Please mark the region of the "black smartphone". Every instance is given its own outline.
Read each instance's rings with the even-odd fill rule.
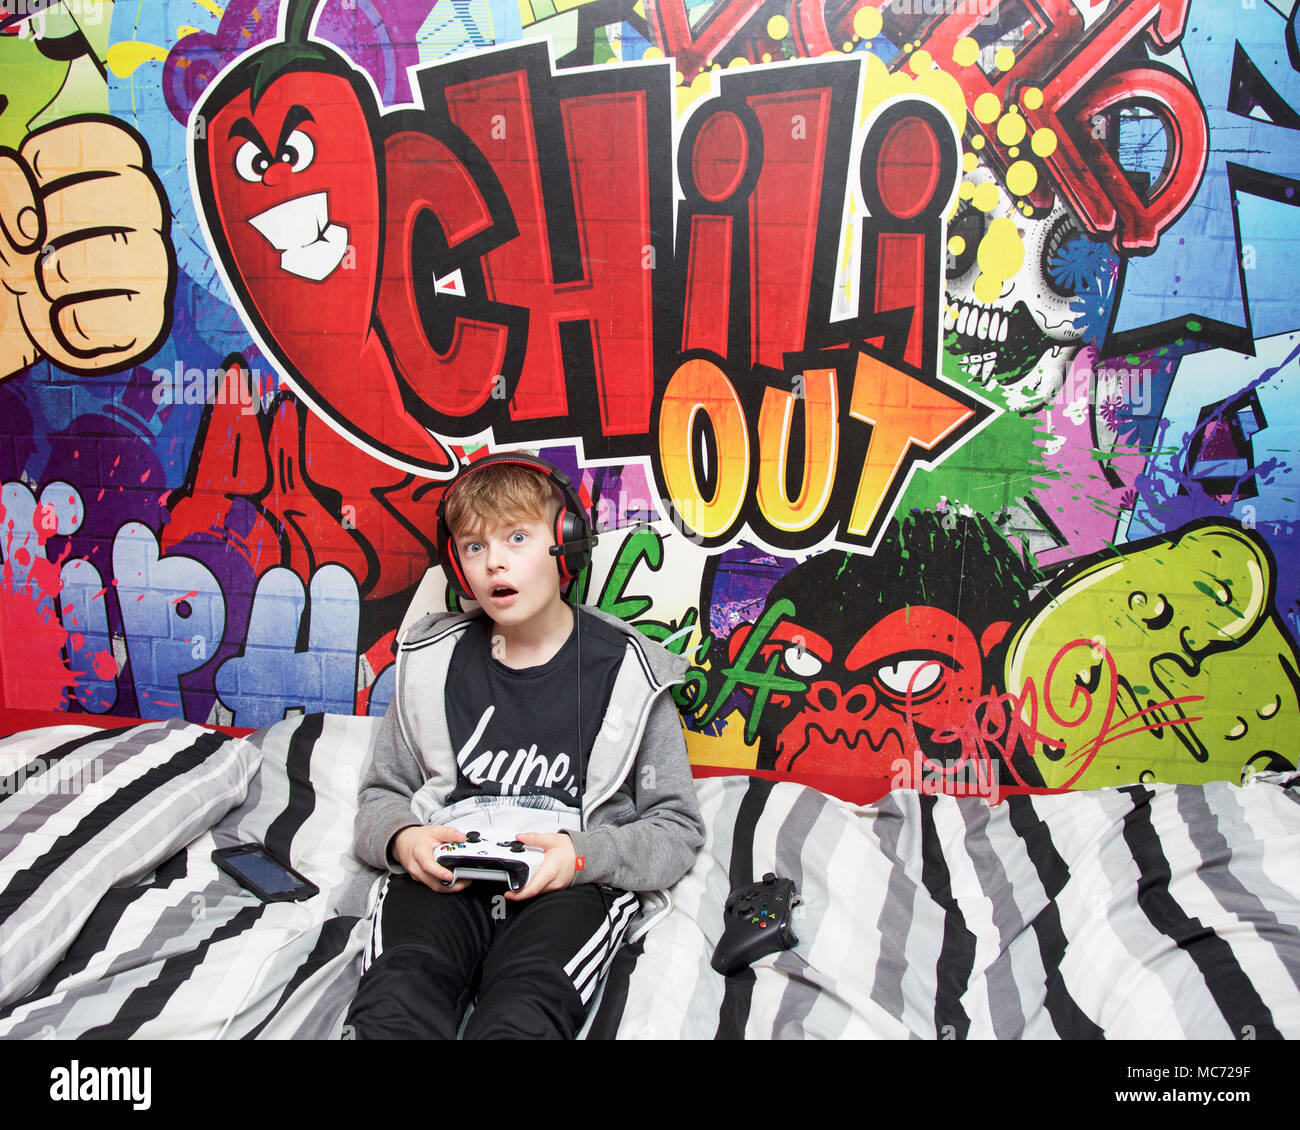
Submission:
[[[297,901],[311,898],[320,891],[316,886],[261,845],[250,843],[213,850],[211,858],[218,868],[235,878],[240,884],[266,902]]]

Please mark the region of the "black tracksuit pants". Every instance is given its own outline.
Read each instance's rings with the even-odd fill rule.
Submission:
[[[405,875],[392,875],[380,897],[362,979],[345,1023],[345,1034],[360,1039],[455,1039],[471,1001],[475,1005],[462,1034],[464,1039],[520,1039],[573,1038],[582,1027],[592,999],[639,904],[634,894],[586,884],[547,893],[519,903],[503,899],[503,884],[478,879],[456,894],[435,892]]]

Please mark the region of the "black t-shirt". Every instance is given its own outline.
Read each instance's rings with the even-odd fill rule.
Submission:
[[[493,654],[494,623],[486,616],[471,626],[454,650],[446,687],[446,714],[453,747],[457,752],[458,783],[446,801],[450,804],[474,796],[546,797],[578,809],[586,762],[602,723],[626,645],[617,630],[593,617],[576,615],[579,628],[546,664],[518,670],[501,663]]]

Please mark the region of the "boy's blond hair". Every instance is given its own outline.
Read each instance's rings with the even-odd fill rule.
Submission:
[[[470,473],[453,488],[445,503],[445,522],[454,536],[474,535],[490,526],[522,520],[538,520],[550,523],[556,509],[556,495],[552,484],[544,474],[529,467],[505,462]]]

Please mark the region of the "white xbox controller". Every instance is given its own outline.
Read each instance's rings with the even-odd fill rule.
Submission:
[[[435,854],[436,863],[453,872],[456,879],[481,879],[508,883],[511,892],[518,892],[526,886],[544,858],[542,849],[527,846],[516,840],[495,841],[477,831],[469,831],[464,843],[449,842],[442,845]],[[450,886],[450,882],[443,880],[443,885]]]

